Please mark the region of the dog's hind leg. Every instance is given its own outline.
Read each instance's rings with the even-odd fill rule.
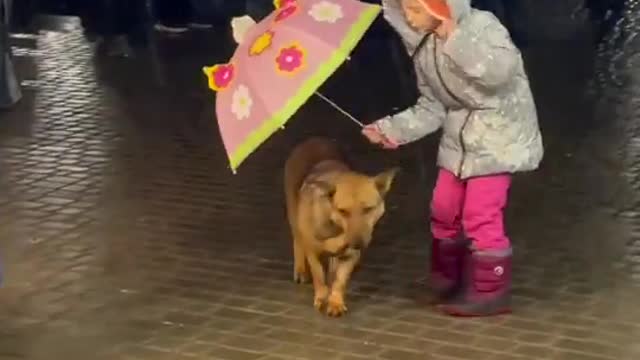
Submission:
[[[302,284],[310,282],[308,266],[304,249],[299,239],[299,235],[293,233],[293,249],[294,261],[293,278],[294,282]]]
[[[336,277],[336,273],[339,261],[338,260],[335,256],[331,256],[328,260],[327,273],[327,282],[331,287]]]

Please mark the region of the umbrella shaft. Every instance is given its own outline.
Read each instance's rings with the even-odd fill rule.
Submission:
[[[344,115],[355,123],[361,127],[364,127],[364,124],[358,120],[353,116],[335,103],[317,91],[315,94],[326,102],[338,111]]]

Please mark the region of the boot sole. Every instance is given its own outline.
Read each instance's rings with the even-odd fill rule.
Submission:
[[[511,314],[513,309],[507,307],[496,309],[498,310],[482,313],[478,312],[478,313],[459,311],[458,310],[449,308],[445,305],[442,305],[438,307],[440,311],[450,316],[457,317],[465,318],[482,317],[488,317],[504,315]]]

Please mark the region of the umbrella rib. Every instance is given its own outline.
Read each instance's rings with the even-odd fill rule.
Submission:
[[[358,120],[352,115],[343,109],[338,105],[319,92],[315,92],[315,96],[316,95],[323,100],[333,107],[335,109],[344,115],[355,123],[361,127],[364,127],[364,124]]]
[[[364,124],[334,102],[316,90],[315,95],[317,96],[333,107],[335,109],[344,115],[352,121],[362,128],[364,127]],[[346,60],[348,61],[351,59],[349,55],[347,55]],[[286,23],[281,26],[287,27]]]

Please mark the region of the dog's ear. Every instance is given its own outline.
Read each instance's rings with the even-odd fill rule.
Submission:
[[[324,240],[338,236],[344,232],[344,229],[329,218],[316,225],[315,234],[316,239],[320,240]]]
[[[373,177],[376,186],[382,197],[386,196],[386,195],[390,189],[394,179],[397,174],[401,169],[397,167],[394,167],[383,172]]]
[[[335,194],[336,190],[336,187],[334,183],[327,180],[316,180],[312,182],[313,186],[321,190],[325,196],[326,196],[330,199],[332,199]]]

